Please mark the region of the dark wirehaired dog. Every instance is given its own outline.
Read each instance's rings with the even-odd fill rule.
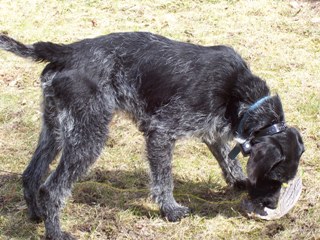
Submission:
[[[271,96],[265,81],[252,74],[244,60],[230,47],[222,46],[207,47],[175,41],[150,33],[135,32],[131,33],[117,33],[92,39],[87,39],[67,45],[60,45],[48,42],[39,42],[32,45],[24,45],[4,35],[0,35],[0,48],[33,60],[49,62],[41,74],[41,81],[43,92],[43,123],[38,145],[29,165],[23,174],[24,194],[31,218],[37,220],[44,219],[47,239],[64,239],[71,238],[68,234],[61,232],[59,220],[59,211],[74,182],[95,162],[104,146],[108,136],[108,125],[116,111],[123,111],[129,114],[146,138],[147,154],[151,170],[152,196],[159,205],[162,213],[170,221],[177,221],[188,213],[188,208],[180,205],[174,199],[171,161],[175,140],[187,136],[195,136],[200,138],[209,148],[221,166],[225,179],[230,185],[238,187],[247,187],[252,200],[274,209],[278,201],[281,184],[293,178],[296,173],[300,157],[304,150],[303,143],[300,135],[296,129],[285,126],[282,106],[278,96]],[[248,181],[238,161],[234,159],[238,152],[238,148],[250,156],[248,163]],[[58,166],[43,183],[41,181],[49,166],[60,150],[62,155]],[[239,145],[229,156],[230,150],[228,142],[234,138],[238,139]]]

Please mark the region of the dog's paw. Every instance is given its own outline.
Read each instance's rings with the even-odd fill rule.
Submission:
[[[65,232],[62,232],[62,239],[60,240],[64,239],[62,240],[78,240],[76,238],[69,233]]]
[[[232,184],[231,185],[232,188],[238,191],[246,191],[247,189],[247,179],[242,179],[244,180],[238,180],[236,181]]]
[[[47,240],[77,240],[76,238],[69,233],[65,232],[60,232],[62,233],[57,236],[56,235],[54,236],[48,236],[47,234],[46,239]]]
[[[166,218],[167,220],[171,222],[175,222],[178,221],[187,216],[191,213],[190,212],[189,208],[183,206],[176,204],[178,205],[173,206],[169,206],[161,208],[161,212],[162,216]]]

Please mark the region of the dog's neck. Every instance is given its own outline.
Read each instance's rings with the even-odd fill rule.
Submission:
[[[257,101],[253,104],[246,110],[238,124],[236,132],[234,133],[235,139],[238,143],[232,150],[229,154],[230,159],[234,159],[241,151],[244,156],[250,154],[252,146],[252,140],[259,137],[268,136],[276,134],[285,131],[286,125],[284,121],[282,108],[280,100],[278,96],[270,97],[272,96],[265,96]]]
[[[271,98],[270,96],[264,96],[264,97],[260,99],[250,106],[243,115],[240,121],[239,122],[238,126],[237,131],[236,133],[238,138],[243,138],[245,137],[243,133],[244,131],[244,125],[250,116],[250,115],[254,113],[254,111],[260,107],[264,102]],[[252,132],[247,133],[250,135],[254,133]]]
[[[240,113],[239,117],[234,129],[234,135],[240,137],[244,139],[248,138],[255,133],[259,132],[261,130],[274,124],[284,122],[284,116],[281,102],[279,97],[277,96],[267,96],[260,99],[254,103],[247,107],[245,111]]]
[[[270,97],[270,90],[264,80],[252,74],[252,73],[248,67],[237,75],[236,79],[231,87],[225,115],[230,124],[233,135],[236,136],[241,121],[250,108],[253,108],[245,122],[242,123],[242,137],[247,138],[252,133],[260,130],[275,123],[283,122],[284,120],[282,106],[279,96],[274,96]]]

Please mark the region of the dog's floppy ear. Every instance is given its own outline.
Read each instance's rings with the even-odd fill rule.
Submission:
[[[296,129],[292,128],[288,128],[286,132],[286,137],[279,140],[283,149],[284,161],[280,163],[273,169],[268,174],[268,178],[279,181],[283,182],[287,182],[295,176],[297,171],[301,155],[304,151],[304,145],[301,137],[299,133]]]
[[[284,158],[281,152],[280,148],[278,148],[273,144],[266,142],[261,142],[254,145],[251,151],[250,157],[247,166],[247,171],[248,177],[251,183],[251,184],[255,185],[260,177],[261,180],[262,179],[267,176],[272,169],[279,164],[284,160]]]

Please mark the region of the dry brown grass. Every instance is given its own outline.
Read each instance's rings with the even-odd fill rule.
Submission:
[[[105,151],[86,177],[76,184],[71,198],[62,214],[62,226],[80,239],[320,239],[320,169],[319,165],[320,147],[320,22],[320,4],[316,1],[282,1],[260,0],[229,1],[209,0],[184,1],[180,0],[101,1],[93,0],[70,1],[56,0],[48,1],[40,0],[18,1],[2,0],[0,4],[0,30],[26,43],[42,40],[61,42],[68,42],[118,31],[151,31],[175,39],[208,45],[221,44],[231,45],[247,59],[256,74],[266,79],[273,91],[281,95],[286,113],[287,121],[302,131],[307,151],[303,156],[300,171],[303,177],[304,187],[301,198],[296,207],[284,218],[271,222],[248,220],[239,213],[240,194],[229,190],[222,179],[219,167],[204,145],[192,139],[178,142],[174,158],[174,170],[176,182],[175,194],[178,200],[194,209],[194,214],[178,223],[165,222],[159,215],[158,208],[148,197],[148,167],[144,157],[143,137],[130,122],[122,116],[116,116],[112,124],[110,138]],[[26,208],[22,195],[20,176],[12,173],[21,173],[31,156],[37,140],[40,116],[39,108],[40,94],[38,77],[43,65],[35,64],[1,51],[0,59],[0,239],[39,239],[44,233],[43,224],[34,224],[27,220]]]

